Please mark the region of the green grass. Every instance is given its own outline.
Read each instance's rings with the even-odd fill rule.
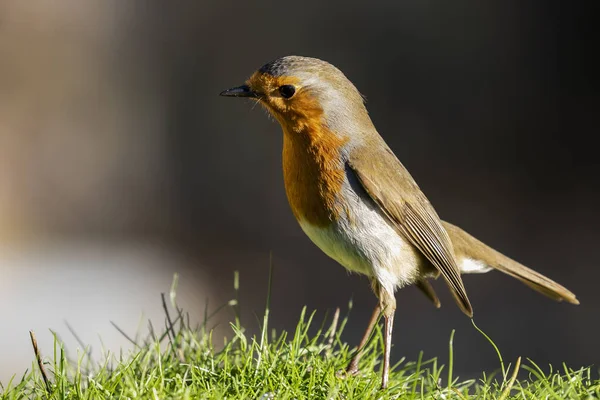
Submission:
[[[200,325],[192,327],[187,316],[177,307],[173,288],[171,295],[171,313],[165,303],[166,327],[160,335],[151,326],[145,340],[135,344],[134,350],[125,355],[107,355],[102,363],[92,362],[84,351],[74,360],[68,359],[61,343],[57,338],[53,349],[41,349],[44,370],[48,380],[46,384],[35,359],[31,371],[13,379],[0,389],[0,399],[262,399],[566,399],[600,399],[600,384],[596,370],[585,368],[574,370],[566,367],[544,370],[528,359],[522,366],[505,366],[498,351],[501,367],[496,374],[482,374],[480,379],[460,381],[453,377],[452,366],[454,354],[452,348],[454,331],[449,342],[449,367],[440,366],[435,358],[427,359],[422,354],[414,361],[402,359],[393,368],[388,389],[381,392],[379,371],[382,351],[381,330],[376,330],[361,362],[361,374],[344,377],[341,373],[355,350],[341,340],[341,334],[348,321],[348,317],[338,318],[339,311],[317,324],[314,313],[303,310],[293,332],[276,332],[268,328],[268,302],[259,336],[249,336],[239,322],[236,276],[236,298],[220,309],[231,308],[234,312],[230,338],[217,349],[212,343],[224,343],[214,338],[207,326],[212,317],[208,314]]]

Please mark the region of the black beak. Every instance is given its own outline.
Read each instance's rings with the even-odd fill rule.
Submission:
[[[220,96],[235,97],[250,97],[255,98],[259,96],[256,92],[252,91],[248,85],[243,85],[238,87],[237,87],[226,90],[220,93]]]

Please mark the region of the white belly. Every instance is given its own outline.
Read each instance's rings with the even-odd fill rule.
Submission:
[[[350,271],[360,273],[374,278],[391,293],[398,287],[414,283],[422,263],[422,257],[415,248],[401,237],[390,224],[381,214],[378,208],[369,200],[357,194],[346,184],[343,192],[350,216],[343,212],[337,221],[324,228],[312,225],[301,219],[299,222],[303,230],[312,241],[325,253]]]

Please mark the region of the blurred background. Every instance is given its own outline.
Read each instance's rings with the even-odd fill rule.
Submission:
[[[215,1],[200,2],[0,0],[0,382],[21,374],[33,361],[27,330],[35,329],[43,352],[51,354],[53,329],[74,355],[78,345],[64,321],[99,355],[102,346],[115,352],[129,344],[110,324],[110,320],[132,335],[145,331],[148,317],[160,326],[164,323],[159,293],[168,291],[175,271],[180,274],[178,302],[200,321],[207,301],[211,311],[233,297],[233,271],[240,270],[242,322],[252,331],[264,306],[270,251],[275,265],[271,317],[276,329],[294,329],[302,306],[319,310],[318,318],[353,299],[354,307],[343,339],[357,344],[376,300],[365,278],[349,275],[308,241],[289,212],[281,178],[281,129],[250,103],[217,97],[221,90],[241,84],[259,66],[282,55],[296,54],[323,58],[341,68],[365,96],[376,126],[443,217],[514,258],[560,282],[579,295],[580,307],[555,303],[499,272],[465,277],[477,324],[494,339],[507,361],[526,355],[541,365],[566,363],[574,368],[599,362],[598,336],[600,211],[600,162],[594,138],[598,133],[600,104],[592,15],[585,2],[437,2],[418,0],[356,2],[350,1],[304,1],[299,3]],[[454,369],[465,378],[499,366],[493,349],[456,307],[443,282],[434,282],[443,306],[438,311],[413,287],[398,292],[394,357],[416,358],[420,350],[445,362],[450,331],[456,328]],[[230,311],[220,315],[219,334],[226,335]]]

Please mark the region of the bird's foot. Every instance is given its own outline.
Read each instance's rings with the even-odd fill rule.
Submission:
[[[349,376],[354,376],[358,375],[360,371],[358,367],[355,363],[350,363],[346,369],[340,370],[336,372],[336,376],[341,379],[344,379]]]
[[[357,376],[360,371],[358,367],[358,363],[352,362],[351,362],[346,369],[346,374],[352,376]]]

